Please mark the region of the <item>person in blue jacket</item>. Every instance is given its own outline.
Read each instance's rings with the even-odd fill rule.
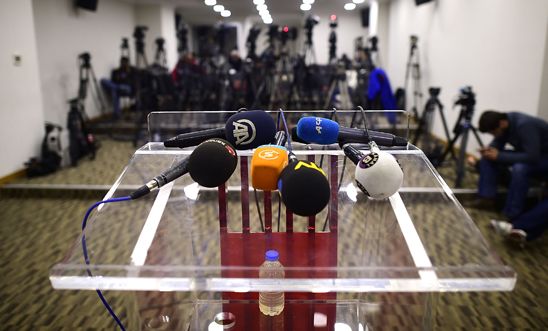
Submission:
[[[505,113],[489,110],[482,113],[479,122],[479,130],[484,133],[489,133],[495,137],[488,147],[480,149],[481,159],[479,163],[479,173],[478,194],[480,198],[495,200],[498,180],[503,169],[510,167],[510,180],[508,192],[503,210],[504,215],[510,220],[515,219],[523,212],[525,201],[529,187],[529,180],[534,177],[546,180],[548,179],[548,123],[541,119],[523,113],[515,112]],[[511,145],[514,149],[508,149],[506,145]]]

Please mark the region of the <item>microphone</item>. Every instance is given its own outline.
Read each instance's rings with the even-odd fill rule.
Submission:
[[[137,199],[163,186],[187,173],[190,173],[191,178],[201,186],[210,187],[216,187],[227,181],[235,170],[237,163],[237,158],[235,150],[227,141],[220,139],[209,139],[197,146],[190,156],[187,157],[174,166],[155,177],[137,190],[130,194],[131,199]]]
[[[325,118],[317,117],[302,117],[297,124],[297,135],[302,139],[310,143],[324,144],[341,143],[368,143],[372,141],[382,146],[407,146],[407,141],[405,138],[388,133],[370,130],[363,130],[359,129],[342,127],[336,122]]]
[[[372,146],[371,153],[364,154],[353,146],[348,144],[343,147],[345,155],[356,165],[355,176],[355,181],[360,190],[368,196],[374,199],[382,199],[390,197],[398,191],[403,182],[403,172],[399,164],[394,156],[388,152],[382,151],[376,146]]]
[[[277,183],[281,173],[288,163],[288,151],[284,146],[286,142],[286,137],[285,132],[279,131],[276,135],[276,145],[264,145],[255,149],[251,161],[251,183],[254,188],[267,191],[273,191],[277,189]]]
[[[218,138],[225,139],[225,128],[215,128],[211,129],[203,130],[181,134],[169,139],[163,142],[165,147],[177,147],[182,148],[186,147],[195,146],[209,139]]]
[[[252,149],[262,145],[271,143],[274,139],[276,131],[276,124],[269,114],[261,110],[255,110],[251,111],[247,111],[234,114],[228,118],[224,128],[220,128],[204,130],[182,134],[165,141],[164,147],[177,147],[182,148],[196,145],[208,139],[217,138],[225,139],[233,145],[237,149]]]
[[[316,214],[323,210],[328,204],[330,196],[330,188],[326,175],[322,169],[312,162],[298,160],[292,153],[290,156],[290,162],[281,173],[278,183],[278,189],[286,207],[295,214],[302,216],[311,216]]]

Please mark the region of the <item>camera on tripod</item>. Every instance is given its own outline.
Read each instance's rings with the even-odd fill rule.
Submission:
[[[441,88],[439,87],[430,87],[429,90],[428,90],[431,97],[438,97],[441,91]]]
[[[84,68],[89,68],[90,66],[91,56],[89,52],[86,52],[79,54],[78,57],[80,61],[80,66]]]
[[[319,17],[314,15],[311,15],[307,17],[305,21],[305,29],[310,30],[312,30],[316,24],[317,25],[320,21],[320,19]]]
[[[155,41],[158,50],[164,50],[165,40],[165,39],[160,37],[155,40]]]
[[[379,51],[378,50],[378,37],[376,36],[372,36],[374,37],[370,37],[369,39],[370,45],[371,43],[370,51],[375,52]]]
[[[414,35],[412,35],[410,36],[410,40],[411,48],[413,49],[417,47],[418,40],[418,36]]]
[[[459,91],[459,94],[454,104],[456,105],[460,105],[468,109],[472,109],[472,108],[475,104],[476,100],[475,99],[475,94],[472,90],[472,86],[464,86],[466,87],[462,87]]]
[[[138,40],[143,40],[145,36],[145,32],[149,29],[148,28],[147,26],[136,26],[134,30],[133,37]]]

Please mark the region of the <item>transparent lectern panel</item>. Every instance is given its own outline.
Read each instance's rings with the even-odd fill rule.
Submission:
[[[54,288],[171,291],[207,291],[250,292],[275,289],[290,292],[412,292],[512,290],[517,276],[493,254],[474,223],[422,152],[411,145],[400,149],[386,149],[400,162],[404,175],[403,185],[396,194],[385,200],[373,200],[361,192],[354,181],[355,166],[337,146],[296,145],[294,151],[299,159],[314,160],[326,174],[331,187],[329,203],[319,214],[309,217],[296,216],[279,201],[279,193],[256,191],[251,187],[249,173],[252,150],[238,151],[239,165],[227,183],[218,188],[200,187],[187,175],[138,200],[108,204],[93,213],[85,233],[90,265],[85,265],[80,237],[63,260],[52,269],[50,278]],[[124,196],[192,153],[192,148],[180,149],[165,148],[162,143],[150,143],[137,150],[107,197]],[[267,249],[277,249],[285,269],[285,278],[276,280],[259,278],[259,269]]]

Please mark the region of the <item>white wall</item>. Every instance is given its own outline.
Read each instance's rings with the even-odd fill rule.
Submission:
[[[0,122],[2,126],[0,133],[0,149],[3,155],[0,164],[0,177],[5,176],[23,168],[23,164],[31,157],[39,155],[41,141],[44,135],[44,121],[42,109],[42,96],[39,83],[40,79],[38,66],[32,4],[30,0],[2,0],[0,4],[0,44],[2,48],[0,55]],[[14,66],[13,57],[14,53],[20,55],[22,60],[20,66]]]
[[[97,11],[93,12],[82,10],[75,10],[73,0],[34,0],[33,5],[35,16],[36,37],[38,49],[44,114],[46,120],[66,126],[68,108],[67,100],[77,96],[78,88],[78,54],[88,51],[92,57],[91,62],[98,80],[104,77],[110,77],[110,71],[119,65],[121,38],[128,37],[131,41],[131,48],[133,53],[132,33],[135,24],[133,4],[113,0],[107,1],[99,1]],[[101,114],[92,99],[89,90],[86,105],[86,111],[89,117],[95,117]]]
[[[338,21],[338,27],[336,28],[337,38],[337,57],[339,58],[345,53],[349,58],[353,58],[354,54],[354,40],[358,37],[363,37],[365,41],[369,37],[368,30],[361,25],[361,17],[360,11],[365,4],[352,11],[347,11],[343,9],[343,2],[333,2],[322,3],[321,6],[313,7],[311,13],[320,17],[320,23],[313,29],[313,41],[317,58],[317,62],[321,64],[327,64],[329,57],[329,37],[331,30],[329,26],[331,13],[337,15]]]
[[[163,6],[161,12],[161,32],[166,44],[165,45],[168,68],[174,68],[176,64],[178,59],[177,44],[176,27],[175,22],[175,11],[173,7],[169,6]]]
[[[393,0],[390,4],[388,72],[394,87],[403,86],[409,45],[409,34],[418,34],[423,78],[423,91],[427,95],[427,86],[442,86],[440,101],[445,105],[448,122],[452,127],[459,113],[450,109],[453,99],[457,94],[459,88],[465,85],[472,85],[477,94],[477,102],[474,123],[476,123],[481,112],[488,108],[507,111],[518,110],[534,115],[538,115],[542,70],[545,54],[548,12],[548,0],[449,0],[437,1],[416,7],[413,0]],[[440,137],[444,136],[438,115],[433,131]],[[468,146],[468,152],[474,151],[476,146],[474,139]],[[491,138],[484,136],[485,143]]]
[[[539,111],[538,116],[548,121],[548,32],[547,32],[544,47],[544,61],[542,73],[542,81],[540,89],[541,93],[539,100],[539,105],[538,107]],[[546,32],[548,29],[548,19],[546,22]]]

